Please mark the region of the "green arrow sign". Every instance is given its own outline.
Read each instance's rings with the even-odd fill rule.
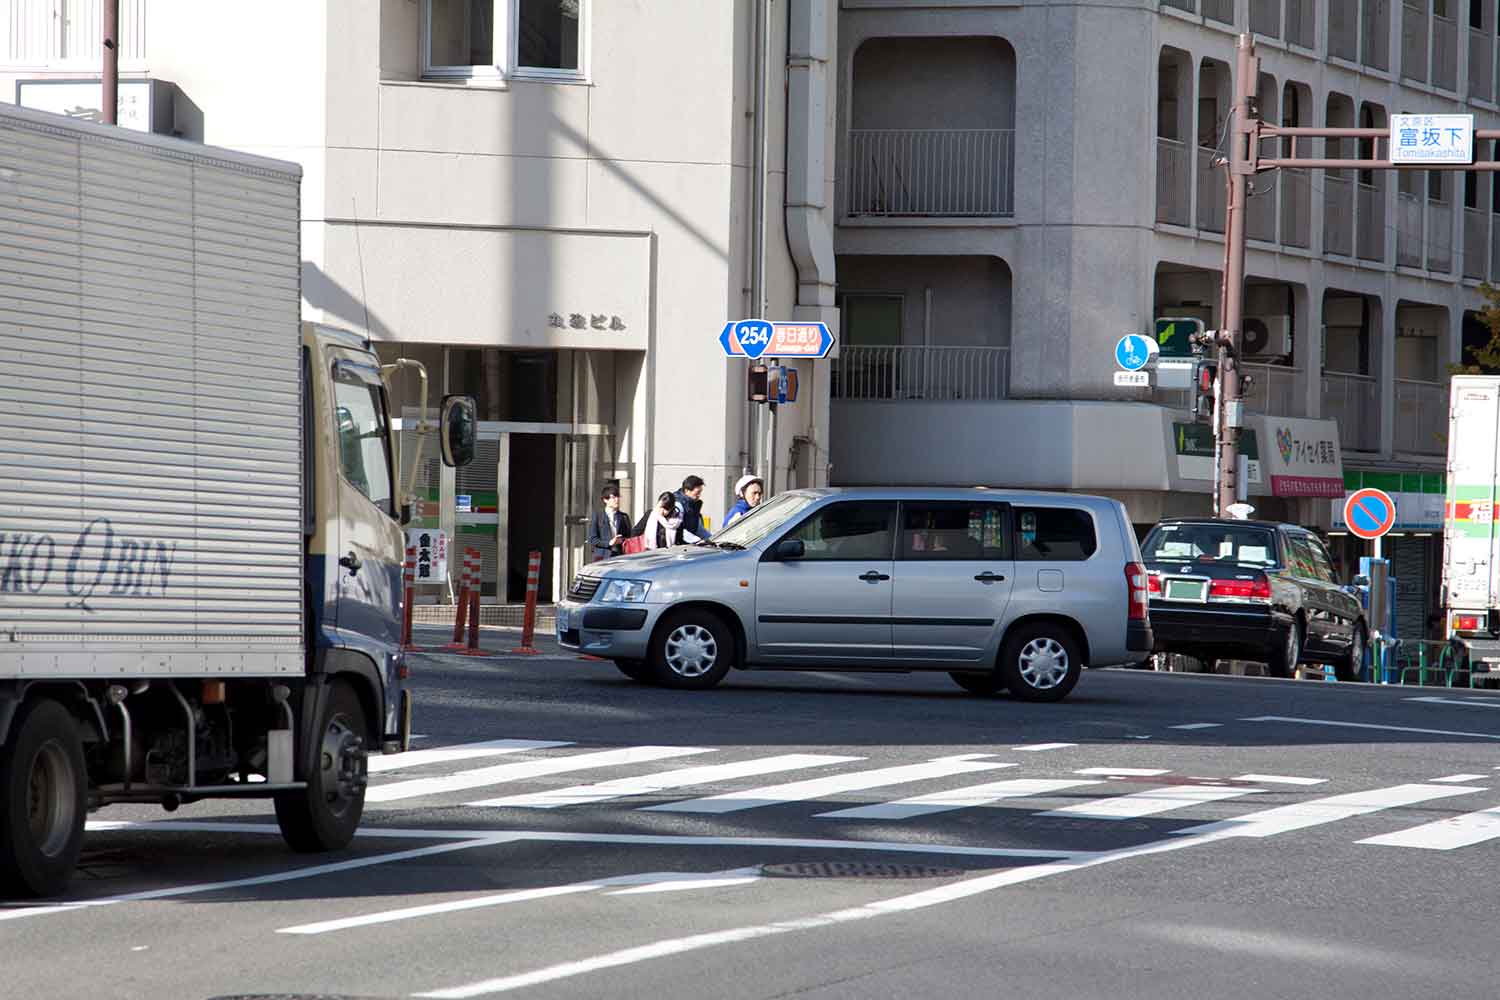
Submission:
[[[1188,358],[1193,356],[1190,340],[1191,335],[1204,333],[1204,323],[1199,319],[1188,317],[1164,317],[1155,320],[1154,333],[1159,349],[1160,356],[1164,358]]]

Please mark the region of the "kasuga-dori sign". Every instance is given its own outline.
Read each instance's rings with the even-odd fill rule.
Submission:
[[[1260,418],[1260,457],[1270,484],[1272,495],[1287,497],[1343,497],[1345,493],[1338,427],[1335,421],[1265,416]]]

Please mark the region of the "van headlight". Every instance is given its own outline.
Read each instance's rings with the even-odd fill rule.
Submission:
[[[605,582],[599,601],[606,603],[634,603],[643,602],[652,585],[648,580],[610,579]]]

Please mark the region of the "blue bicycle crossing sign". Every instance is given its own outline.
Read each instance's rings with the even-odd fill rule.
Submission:
[[[1136,334],[1131,334],[1120,338],[1115,349],[1115,359],[1119,368],[1128,371],[1139,371],[1149,366],[1153,360],[1159,353],[1159,347],[1153,338]]]

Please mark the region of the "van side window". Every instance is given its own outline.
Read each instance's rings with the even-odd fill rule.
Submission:
[[[823,508],[785,537],[803,541],[805,549],[804,561],[859,560],[891,560],[896,503],[883,501],[837,502]]]
[[[936,502],[907,502],[902,505],[902,526],[898,558],[905,560],[937,561],[950,560],[996,560],[1009,559],[1004,505],[994,503]]]
[[[1044,561],[1049,562],[1086,560],[1096,551],[1097,545],[1094,523],[1091,515],[1083,510],[1074,508],[1024,507],[1013,507],[1015,530],[1015,560],[1020,561]]]

